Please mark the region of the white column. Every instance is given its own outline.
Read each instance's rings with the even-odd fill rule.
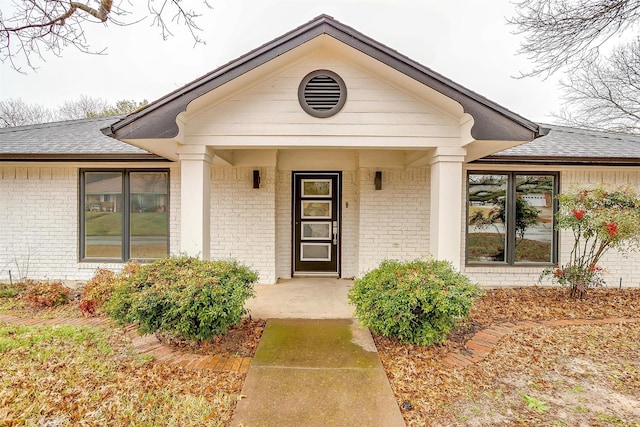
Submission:
[[[462,166],[464,161],[465,149],[454,147],[439,147],[430,161],[431,167],[431,194],[430,217],[430,250],[433,257],[437,259],[450,261],[456,269],[461,269],[462,221],[462,199],[464,191]]]
[[[179,154],[181,177],[181,214],[180,225],[181,229],[180,242],[180,252],[192,256],[198,256],[205,260],[210,259],[210,234],[211,164],[212,154],[206,146],[193,146],[185,145],[180,147]]]

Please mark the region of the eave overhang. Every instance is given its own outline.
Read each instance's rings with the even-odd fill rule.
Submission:
[[[466,112],[473,117],[474,123],[470,135],[476,140],[515,141],[529,141],[540,135],[539,126],[478,94],[469,90],[390,48],[341,23],[326,15],[321,15],[315,19],[219,68],[151,103],[144,108],[101,130],[104,134],[121,140],[174,138],[180,132],[175,118],[187,108],[188,104],[195,99],[295,48],[321,35],[326,34],[406,75],[460,103]]]

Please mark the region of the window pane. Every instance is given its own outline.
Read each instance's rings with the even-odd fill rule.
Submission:
[[[468,179],[468,199],[467,250],[467,262],[506,262],[505,254],[507,249],[506,214],[506,198],[508,175],[497,175],[469,174]]]
[[[85,251],[84,256],[90,258],[105,258],[122,259],[122,172],[85,172],[85,198],[84,202],[85,216],[84,228],[85,232]]]
[[[553,202],[554,176],[528,175],[516,175],[515,180],[516,189],[515,250],[515,262],[552,262],[552,245],[554,233],[553,228]]]
[[[168,174],[164,172],[131,172],[130,178],[130,258],[160,258],[168,255],[168,221],[167,202]]]
[[[331,243],[301,243],[301,261],[331,261]]]

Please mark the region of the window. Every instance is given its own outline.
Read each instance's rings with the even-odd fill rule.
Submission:
[[[503,173],[469,172],[468,177],[466,259],[466,264],[489,264],[522,265],[537,263],[554,263],[557,259],[557,234],[554,230],[554,216],[555,208],[554,197],[557,193],[558,179],[557,174],[547,173],[519,173],[513,172]]]
[[[83,170],[80,174],[80,233],[81,237],[80,248],[80,258],[85,261],[104,260],[123,262],[132,259],[146,259],[161,258],[168,255],[168,171],[146,170]]]

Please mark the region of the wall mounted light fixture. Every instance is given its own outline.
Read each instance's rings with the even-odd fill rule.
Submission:
[[[382,172],[380,171],[376,171],[375,174],[374,182],[375,190],[381,190],[382,188]]]
[[[260,188],[260,171],[258,170],[253,170],[253,188],[256,189]]]

